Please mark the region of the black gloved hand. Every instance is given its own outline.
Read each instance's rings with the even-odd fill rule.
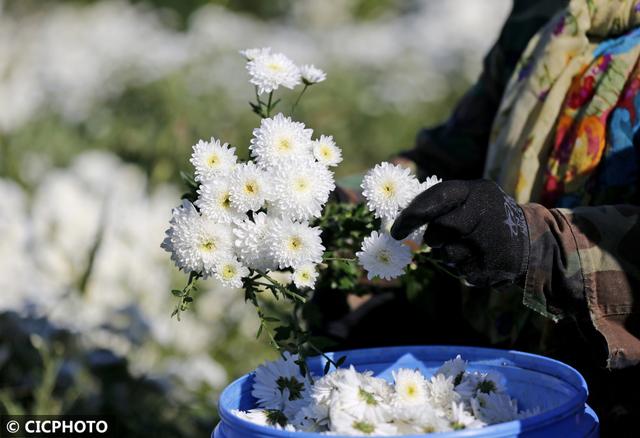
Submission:
[[[486,180],[453,180],[443,182],[434,186],[420,194],[401,212],[391,228],[391,235],[398,240],[403,239],[413,231],[423,225],[428,224],[423,241],[433,249],[433,256],[452,266],[474,286],[498,286],[522,281],[526,270],[529,241],[528,231],[523,211],[516,203],[514,199],[505,194],[496,183]]]

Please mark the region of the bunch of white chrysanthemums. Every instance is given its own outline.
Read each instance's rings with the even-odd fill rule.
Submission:
[[[331,136],[322,135],[313,140],[311,130],[281,113],[271,117],[270,112],[277,103],[271,98],[279,87],[293,88],[300,84],[306,88],[325,79],[325,73],[310,64],[299,67],[283,54],[273,52],[268,48],[241,51],[246,58],[250,81],[256,88],[257,103],[252,105],[254,111],[263,117],[260,126],[254,130],[249,147],[251,158],[248,162],[239,162],[234,148],[213,138],[209,141],[200,141],[194,146],[191,161],[195,168],[198,198],[194,203],[185,200],[181,207],[174,210],[170,228],[162,245],[180,269],[205,277],[214,276],[227,287],[241,287],[242,281],[254,271],[293,270],[292,282],[299,288],[313,288],[318,276],[317,265],[323,261],[324,247],[321,240],[321,229],[311,224],[322,215],[323,208],[335,186],[332,169],[342,161],[342,154]],[[434,175],[422,184],[406,169],[383,162],[367,174],[362,185],[368,206],[383,223],[382,229],[365,238],[361,250],[355,255],[370,277],[390,279],[401,275],[412,259],[410,247],[391,238],[388,229],[398,213],[420,192],[439,182]],[[423,230],[419,230],[409,238],[420,241]],[[262,94],[268,94],[268,99],[261,99]]]
[[[504,377],[496,372],[467,371],[467,363],[459,356],[445,363],[429,378],[416,369],[399,369],[393,372],[393,383],[373,376],[371,372],[358,372],[353,367],[335,370],[316,380],[303,377],[296,362],[297,358],[286,353],[282,359],[264,364],[255,371],[252,394],[257,401],[257,408],[247,411],[235,411],[237,416],[252,422],[293,431],[321,432],[346,435],[397,435],[418,434],[476,428],[526,417],[538,413],[538,409],[519,411],[515,400],[505,392]]]
[[[333,173],[330,169],[342,161],[341,152],[330,135],[312,139],[312,130],[280,113],[272,117],[267,117],[272,108],[271,95],[280,86],[291,88],[302,82],[307,86],[324,80],[325,74],[313,66],[298,67],[285,56],[267,49],[252,49],[242,52],[247,59],[247,68],[258,95],[269,92],[269,103],[263,103],[259,97],[257,107],[264,116],[259,127],[255,129],[249,147],[251,159],[245,162],[239,161],[234,148],[213,138],[209,141],[200,141],[194,146],[191,161],[195,169],[198,198],[194,203],[185,200],[179,208],[174,209],[170,227],[162,245],[180,269],[205,277],[214,276],[227,287],[240,287],[250,271],[293,270],[293,281],[298,288],[312,288],[317,277],[316,265],[322,261],[324,250],[320,236],[321,229],[309,224],[321,216],[323,208],[335,186]]]
[[[406,266],[411,263],[412,257],[411,249],[407,242],[398,242],[389,235],[390,227],[402,209],[406,207],[418,194],[441,182],[435,175],[428,178],[422,183],[407,169],[397,165],[384,162],[377,165],[365,175],[362,185],[363,195],[366,199],[368,208],[382,221],[382,229],[374,232],[364,239],[361,252],[355,253],[360,263],[367,272],[370,279],[377,276],[383,279],[391,279],[402,275]],[[423,226],[410,235],[406,240],[415,242],[420,246],[426,226]]]

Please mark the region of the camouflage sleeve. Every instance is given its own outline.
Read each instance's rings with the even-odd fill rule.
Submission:
[[[491,126],[507,83],[517,63],[529,40],[566,2],[561,0],[514,0],[512,10],[495,44],[484,59],[483,70],[477,82],[459,101],[449,119],[441,125],[424,129],[418,133],[414,149],[401,153],[401,156],[415,162],[423,174],[437,173],[441,177],[448,179],[462,178],[467,179],[480,178],[482,174]]]
[[[530,249],[523,302],[529,307],[556,321],[566,316],[574,317],[585,333],[595,341],[594,345],[603,344],[607,351],[607,366],[611,368],[621,368],[640,363],[640,257],[637,249],[640,242],[640,206],[628,205],[581,207],[570,210],[560,209],[549,209],[537,204],[526,204],[523,208],[529,229]]]

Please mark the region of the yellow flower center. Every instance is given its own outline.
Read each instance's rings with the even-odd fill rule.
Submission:
[[[229,280],[233,279],[236,275],[236,268],[232,265],[225,265],[222,270],[222,278],[225,280]]]
[[[417,389],[414,385],[409,385],[406,390],[408,396],[412,396],[416,395]]]
[[[392,181],[387,181],[383,183],[381,187],[382,193],[384,197],[389,198],[395,195],[396,191],[396,188]]]
[[[272,62],[267,64],[267,68],[274,72],[279,72],[283,71],[283,66],[280,64],[276,62]]]
[[[220,159],[218,155],[214,153],[210,155],[207,161],[207,164],[211,167],[215,167],[219,165],[220,161]]]
[[[220,201],[220,205],[225,209],[229,209],[231,208],[230,193],[231,192],[225,192],[221,197]]]
[[[298,236],[294,236],[289,239],[289,244],[288,246],[290,250],[296,251],[301,249],[302,247],[302,241]]]
[[[377,257],[378,261],[384,264],[389,264],[391,261],[391,254],[386,250],[382,250],[377,253]]]
[[[256,181],[247,181],[246,183],[245,181],[244,189],[245,193],[250,194],[248,195],[253,195],[257,194],[258,190],[258,185]]]
[[[216,249],[216,246],[214,241],[212,240],[207,240],[203,242],[202,241],[201,248],[204,251],[210,252]]]
[[[332,152],[331,148],[327,145],[322,145],[320,149],[320,152],[321,156],[328,159],[329,158],[332,156]]]
[[[293,143],[291,139],[287,137],[281,137],[277,142],[277,149],[282,152],[287,152],[291,150],[292,148],[292,143]]]
[[[308,190],[310,186],[309,182],[306,178],[300,177],[301,178],[297,178],[294,182],[294,186],[295,190],[299,192],[303,192]]]

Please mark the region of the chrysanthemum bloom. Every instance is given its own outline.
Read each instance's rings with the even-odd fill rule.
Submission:
[[[270,53],[272,48],[268,47],[264,47],[266,48],[254,48],[242,50],[239,52],[247,61],[251,61],[260,56],[266,55]]]
[[[467,365],[467,361],[463,360],[461,356],[457,355],[456,357],[445,362],[436,370],[435,374],[442,374],[446,377],[450,377],[453,378],[454,385],[460,384],[463,376],[466,370]]]
[[[410,406],[394,407],[394,423],[398,429],[398,432],[403,435],[412,435],[434,433],[450,431],[452,430],[447,419],[427,404],[415,405]]]
[[[408,369],[399,369],[392,372],[395,384],[394,386],[395,392],[394,401],[394,406],[401,408],[406,406],[423,405],[427,403],[426,380],[420,371]]]
[[[326,78],[326,73],[313,65],[302,65],[300,68],[300,73],[302,81],[306,85],[312,85],[324,81]]]
[[[458,430],[480,428],[486,426],[486,423],[474,417],[471,413],[466,410],[464,403],[451,402],[451,409],[449,412],[450,425],[453,430]]]
[[[446,410],[450,408],[452,403],[460,400],[460,396],[454,391],[453,379],[440,374],[437,375],[433,376],[426,383],[426,388],[427,398],[430,404],[436,409]]]
[[[304,406],[308,404],[308,381],[301,375],[299,366],[295,362],[299,356],[285,352],[283,358],[272,362],[267,362],[260,366],[255,370],[253,389],[251,394],[257,399],[258,406],[268,409],[277,409],[282,411],[288,418],[293,418],[298,411]]]
[[[473,373],[477,376],[476,391],[479,393],[502,392],[505,392],[505,386],[503,382],[504,377],[500,374],[492,371],[488,371],[486,372],[477,372]]]
[[[410,173],[409,169],[383,162],[377,165],[365,175],[361,186],[363,189],[363,195],[366,199],[368,208],[373,211],[376,217],[382,218],[388,220],[394,220],[400,210],[408,205],[420,191],[420,184],[416,178]]]
[[[351,371],[344,374],[334,398],[331,413],[333,416],[334,411],[344,411],[348,412],[355,418],[359,420],[375,424],[386,422],[392,420],[392,412],[391,403],[393,395],[393,389],[385,380],[366,374],[361,374],[350,368]]]
[[[481,393],[475,398],[471,400],[471,406],[475,416],[482,421],[488,424],[493,424],[511,421],[518,418],[518,413],[517,402],[511,398],[508,394],[491,392],[487,394]]]
[[[317,161],[329,167],[336,167],[342,160],[342,154],[340,148],[335,143],[332,136],[321,135],[321,137],[313,142],[313,154]]]
[[[375,230],[370,236],[366,237],[363,242],[361,251],[356,253],[359,264],[367,271],[367,275],[370,280],[376,277],[384,279],[392,279],[402,275],[406,266],[410,263],[412,258],[410,248],[395,240],[385,233],[379,233]]]
[[[235,221],[243,220],[246,216],[244,212],[240,211],[234,207],[231,201],[231,188],[229,180],[225,178],[217,178],[214,180],[210,180],[203,182],[198,190],[199,197],[195,202],[195,204],[203,215],[212,220],[217,222],[229,224]]]
[[[242,221],[235,223],[233,231],[235,238],[235,247],[241,261],[247,266],[253,269],[262,270],[269,270],[276,269],[277,265],[273,260],[269,251],[267,236],[272,235],[273,219],[269,217],[263,212],[254,213],[252,219],[246,218]]]
[[[243,265],[234,257],[230,257],[228,258],[224,258],[216,262],[214,269],[214,276],[221,282],[224,287],[233,288],[242,288],[242,280],[249,275],[249,269]]]
[[[317,227],[311,227],[303,223],[294,222],[288,219],[278,219],[274,221],[271,235],[267,237],[269,252],[280,269],[291,267],[295,268],[304,264],[321,262],[323,253],[325,249],[322,243],[320,235],[322,230]]]
[[[171,253],[171,258],[180,269],[189,272],[194,271],[202,273],[204,277],[210,276],[214,271],[216,262],[223,258],[229,257],[233,254],[232,247],[232,235],[230,226],[212,221],[200,215],[191,202],[185,200],[181,206],[173,210],[173,216],[171,220],[171,226],[166,232],[166,237],[162,244],[162,248]]]
[[[250,210],[255,211],[259,210],[263,206],[268,194],[268,189],[267,180],[264,171],[260,169],[252,162],[249,162],[237,165],[231,173],[229,178],[230,198],[231,204],[237,211],[246,212]]]
[[[193,147],[193,151],[190,160],[195,169],[195,177],[196,181],[206,181],[219,176],[227,175],[235,167],[237,159],[234,146],[230,148],[227,143],[221,144],[220,141],[212,137],[209,142],[201,140]]]
[[[306,129],[304,123],[296,122],[280,113],[272,118],[263,119],[259,128],[254,129],[249,148],[252,156],[261,168],[276,168],[289,166],[292,161],[298,159],[305,159],[311,156],[312,140],[312,129]]]
[[[262,426],[271,426],[277,429],[281,429],[289,431],[293,431],[295,430],[293,426],[287,423],[288,420],[282,411],[278,410],[260,409],[252,409],[248,411],[233,410],[232,413],[240,418]]]
[[[305,264],[295,268],[292,278],[295,286],[301,289],[306,288],[314,288],[318,275],[316,265],[312,264]]]
[[[276,90],[281,86],[292,89],[301,82],[300,69],[287,57],[281,53],[273,53],[269,51],[253,52],[248,54],[255,57],[247,63],[247,69],[250,75],[250,82],[256,86],[259,94],[268,93]]]
[[[328,200],[330,193],[335,187],[333,173],[320,163],[308,160],[295,160],[290,167],[282,167],[276,170],[272,181],[271,192],[271,208],[281,216],[300,221],[304,221],[321,216],[323,206]]]
[[[377,422],[360,419],[351,414],[348,410],[335,409],[331,411],[331,431],[340,435],[363,436],[390,436],[397,435],[397,429],[393,423]]]

